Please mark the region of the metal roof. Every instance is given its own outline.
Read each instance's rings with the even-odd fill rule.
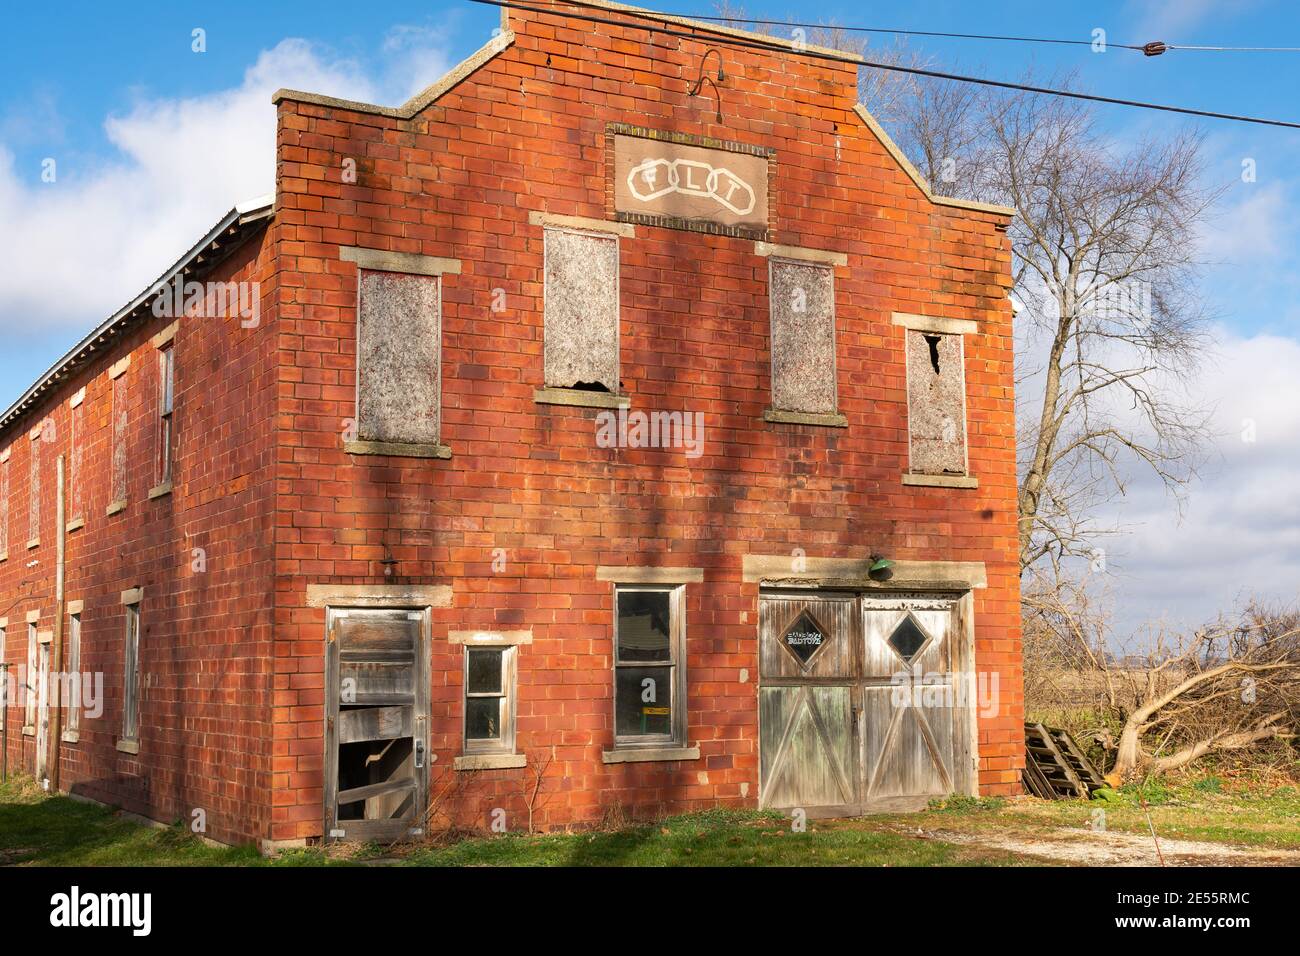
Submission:
[[[218,223],[156,280],[61,357],[0,416],[0,434],[4,434],[48,393],[109,347],[116,338],[144,321],[153,318],[150,304],[161,288],[180,275],[182,279],[207,273],[222,261],[273,214],[274,195],[270,194],[237,205],[222,217]]]

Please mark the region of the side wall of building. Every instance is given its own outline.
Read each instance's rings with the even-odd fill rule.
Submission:
[[[308,585],[399,582],[452,585],[452,607],[433,610],[431,745],[436,789],[446,786],[462,744],[462,649],[447,639],[457,629],[530,630],[518,660],[518,742],[529,768],[479,772],[460,808],[473,824],[497,806],[521,820],[533,766],[553,753],[541,826],[593,821],[608,813],[755,803],[758,788],[757,583],[741,580],[746,554],[983,562],[989,582],[974,597],[976,669],[1001,681],[996,710],[979,718],[979,788],[989,794],[1017,791],[1022,737],[1009,246],[999,214],[934,205],[855,112],[855,69],[781,53],[720,48],[726,75],[719,97],[686,95],[711,44],[512,10],[514,42],[409,120],[293,96],[279,101],[278,181],[283,263],[277,581],[275,837],[321,834],[324,612],[307,601]],[[835,275],[838,383],[845,429],[764,421],[770,394],[768,263],[750,240],[640,225],[620,244],[621,382],[634,410],[704,412],[706,433],[699,458],[679,448],[599,448],[595,409],[536,404],[533,391],[543,385],[543,232],[529,213],[614,219],[605,140],[610,121],[776,149],[772,242],[846,253]],[[460,274],[442,276],[442,434],[448,460],[350,455],[342,446],[355,415],[358,268],[340,256],[343,245],[459,259]],[[601,752],[611,746],[613,589],[596,571],[609,564],[702,567],[704,581],[686,586],[688,742],[701,749],[699,760],[606,765]],[[964,352],[971,488],[909,487],[904,329],[890,323],[895,311],[975,321]]]
[[[261,228],[204,281],[260,283],[264,305],[256,327],[243,328],[240,317],[147,317],[51,391],[48,398],[0,438],[0,454],[8,448],[8,559],[0,563],[0,617],[7,617],[5,656],[16,679],[26,670],[28,612],[36,612],[42,633],[55,630],[56,461],[64,455],[69,499],[65,598],[80,615],[80,671],[91,681],[76,730],[59,743],[62,789],[167,822],[203,820],[207,836],[230,842],[264,838],[269,823],[271,748],[268,726],[272,661],[272,526],[276,357],[266,338],[276,334],[274,238]],[[139,745],[123,742],[123,687],[126,617],[123,592],[139,588]],[[172,487],[167,491],[159,472],[159,338],[175,321]],[[36,733],[22,733],[23,708],[13,699],[8,710],[10,767],[35,771]],[[38,455],[39,544],[28,548],[32,455]],[[119,429],[126,446],[115,477],[115,383],[126,415]],[[64,668],[70,668],[70,615],[64,615]],[[70,399],[83,393],[75,425]],[[125,506],[106,514],[125,488]]]

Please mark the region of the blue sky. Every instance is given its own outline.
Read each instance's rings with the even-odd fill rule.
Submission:
[[[468,2],[225,2],[220,3],[10,4],[0,45],[0,307],[0,406],[6,406],[77,339],[141,289],[235,202],[268,191],[272,174],[273,89],[285,85],[375,102],[398,103],[482,44],[499,21],[498,9]],[[1176,621],[1200,619],[1254,591],[1295,600],[1300,571],[1300,388],[1295,383],[1300,344],[1300,132],[1204,120],[1210,180],[1228,188],[1203,243],[1207,300],[1218,321],[1219,352],[1204,376],[1205,395],[1221,406],[1219,454],[1180,519],[1162,491],[1137,476],[1114,516],[1134,529],[1114,551],[1109,578],[1125,628],[1162,615]],[[1193,0],[1073,4],[925,2],[891,4],[747,0],[748,15],[911,29],[1089,38],[1100,27],[1111,42],[1300,46],[1300,3]],[[1153,59],[1125,50],[914,38],[907,44],[942,66],[1015,80],[1031,65],[1042,75],[1075,70],[1079,87],[1102,94],[1300,121],[1300,54],[1171,52]],[[1145,129],[1176,129],[1185,120],[1143,111],[1101,107],[1101,123],[1121,141]],[[713,14],[709,0],[663,0],[668,12]],[[206,53],[192,52],[192,30],[205,30]],[[1255,182],[1241,181],[1242,160],[1254,160]],[[1241,441],[1242,422],[1256,423],[1257,441]],[[46,159],[55,160],[55,182],[41,181]]]

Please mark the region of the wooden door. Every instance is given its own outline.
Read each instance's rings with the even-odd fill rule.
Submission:
[[[859,623],[854,596],[819,593],[764,594],[760,598],[759,631],[760,680],[759,699],[760,749],[760,806],[778,808],[801,808],[811,815],[851,814],[857,802],[857,780],[854,692]]]
[[[862,797],[865,810],[905,809],[921,806],[936,796],[970,790],[966,762],[968,717],[960,676],[967,670],[957,612],[959,596],[920,593],[862,597],[863,663]]]
[[[324,809],[326,838],[362,841],[397,839],[423,830],[428,790],[428,666],[429,618],[427,610],[376,608],[329,608],[327,616],[327,699]]]

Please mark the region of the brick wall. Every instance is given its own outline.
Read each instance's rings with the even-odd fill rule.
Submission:
[[[8,616],[6,661],[26,664],[26,612],[40,610],[39,629],[53,631],[55,620],[56,458],[71,459],[69,398],[83,386],[79,482],[85,525],[66,534],[66,600],[83,601],[81,667],[104,676],[103,709],[98,718],[82,712],[78,740],[60,744],[62,788],[170,823],[203,809],[209,836],[230,842],[264,836],[269,816],[270,741],[267,727],[272,663],[272,527],[275,388],[274,240],[264,229],[230,256],[209,278],[215,281],[261,281],[265,304],[259,328],[241,329],[238,318],[184,317],[176,330],[173,491],[150,499],[148,492],[157,485],[159,351],[150,340],[173,320],[153,317],[111,340],[109,346],[0,437],[0,450],[11,448],[9,491],[10,541],[7,560],[0,563],[0,616]],[[120,752],[125,619],[121,591],[141,586],[140,753]],[[126,356],[127,438],[126,509],[106,515],[112,497],[112,367]],[[13,700],[8,711],[10,767],[34,770],[36,737],[20,734],[22,711]],[[40,545],[28,550],[29,455],[40,453]],[[42,422],[43,439],[31,442],[27,430]]]
[[[515,42],[410,119],[288,95],[278,102],[279,370],[275,537],[276,611],[272,838],[311,837],[321,831],[324,611],[306,604],[309,583],[382,583],[381,559],[390,551],[399,582],[452,584],[453,606],[434,610],[431,735],[436,780],[460,751],[461,649],[447,644],[448,630],[532,628],[533,640],[519,655],[518,737],[531,762],[556,748],[543,826],[594,821],[606,813],[756,803],[757,791],[757,585],[740,580],[744,554],[782,554],[985,562],[989,586],[975,593],[977,669],[1001,676],[1001,709],[979,723],[981,790],[991,794],[1018,790],[1022,709],[1020,669],[1009,247],[1000,214],[933,204],[854,111],[856,76],[852,66],[723,46],[722,124],[711,96],[687,97],[707,43],[511,10]],[[634,409],[705,412],[704,455],[688,460],[681,449],[597,448],[593,409],[535,404],[532,391],[542,385],[542,229],[527,220],[530,211],[612,220],[605,133],[609,121],[774,147],[773,242],[847,253],[848,266],[835,269],[839,401],[848,429],[764,422],[769,397],[768,264],[750,240],[639,225],[621,244],[621,378]],[[454,453],[447,461],[345,454],[341,435],[354,415],[357,266],[340,260],[340,244],[460,259],[462,274],[443,276],[442,440]],[[612,588],[595,578],[596,565],[702,566],[706,580],[687,588],[688,739],[702,748],[699,761],[604,766],[600,753],[612,743]],[[890,324],[895,311],[974,320],[980,330],[965,341],[969,461],[978,489],[903,486],[908,453],[903,329]],[[481,773],[457,810],[480,825],[489,806],[521,815],[525,769]],[[491,310],[495,290],[504,290],[505,312]]]

